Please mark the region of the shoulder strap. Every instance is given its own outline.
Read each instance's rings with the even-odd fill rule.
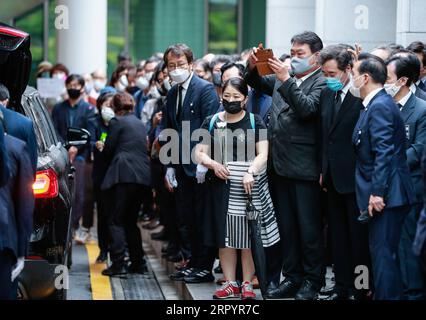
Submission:
[[[213,128],[215,123],[219,116],[219,113],[218,113],[214,115],[213,116],[210,121],[209,128],[209,132],[211,132]]]
[[[255,130],[255,117],[253,113],[250,113],[250,121],[252,130]]]

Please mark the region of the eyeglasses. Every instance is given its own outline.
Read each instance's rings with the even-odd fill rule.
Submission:
[[[169,71],[171,71],[177,69],[184,69],[187,65],[188,67],[188,63],[180,63],[176,65],[175,64],[171,64],[167,65],[168,72]]]

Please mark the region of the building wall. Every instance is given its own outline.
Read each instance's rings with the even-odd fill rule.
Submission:
[[[347,43],[349,44],[360,43],[364,50],[370,50],[379,45],[396,42],[396,14],[397,0],[347,0],[343,1],[339,0],[316,0],[316,25],[315,29],[318,34],[323,40],[325,44]]]
[[[266,24],[266,44],[268,48],[272,48],[277,56],[285,53],[289,53],[291,46],[290,41],[293,35],[308,30],[315,30],[315,0],[300,0],[296,1],[292,0],[267,0],[266,3],[267,7]]]
[[[421,41],[426,42],[426,2],[423,0],[398,0],[397,15],[397,42],[402,44],[407,45],[412,42],[417,40]]]

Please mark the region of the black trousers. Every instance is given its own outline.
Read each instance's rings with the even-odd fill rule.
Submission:
[[[327,179],[326,183],[328,204],[328,222],[331,246],[332,260],[334,265],[335,281],[336,283],[335,288],[336,292],[342,295],[357,294],[362,294],[362,292],[357,292],[355,288],[355,268],[362,265],[367,267],[371,270],[368,236],[368,226],[358,222],[359,211],[357,207],[355,194],[340,194],[336,191],[331,179]]]
[[[401,232],[401,237],[399,245],[399,257],[401,273],[404,287],[404,298],[408,300],[424,300],[426,297],[426,285],[425,276],[422,267],[421,258],[414,255],[412,247],[416,232],[418,219],[419,219],[420,213],[423,207],[423,203],[417,203],[411,207],[409,214],[405,218]]]
[[[195,177],[188,177],[181,166],[178,166],[176,170],[178,185],[176,192],[176,204],[177,222],[181,243],[182,253],[186,259],[190,259],[189,267],[198,268],[211,271],[216,255],[216,249],[203,245],[203,237],[202,222],[205,204],[204,197],[206,191],[205,184],[198,184]]]
[[[87,161],[85,165],[85,189],[84,210],[82,220],[82,226],[87,229],[93,228],[94,214],[95,192],[92,180],[93,162]]]
[[[108,194],[106,191],[102,191],[98,185],[93,187],[94,194],[97,210],[97,223],[98,245],[101,252],[107,252],[109,247],[108,224],[108,209],[113,203],[109,204],[108,199]]]
[[[7,250],[2,250],[0,253],[0,300],[12,300],[16,299],[16,292],[14,292],[14,287],[15,287],[11,281],[11,277],[12,269],[16,259],[14,257],[12,253]]]
[[[374,283],[374,300],[402,300],[404,296],[404,291],[402,278],[399,264],[398,247],[400,242],[402,226],[405,219],[410,210],[410,206],[393,208],[385,208],[382,213],[374,216],[369,223],[369,244],[372,263],[372,271]]]
[[[108,195],[112,202],[110,208],[109,218],[110,252],[113,263],[119,264],[124,262],[126,243],[129,251],[130,261],[136,266],[140,266],[144,264],[144,252],[142,246],[141,232],[137,224],[138,216],[142,200],[144,194],[152,190],[148,187],[137,184],[118,184],[109,190]]]
[[[269,255],[268,261],[277,260],[269,279],[279,279],[280,273],[279,263],[281,260],[283,274],[286,278],[294,282],[299,283],[305,280],[309,280],[319,289],[323,286],[325,270],[324,263],[324,251],[322,227],[322,218],[319,206],[320,204],[320,187],[317,181],[305,181],[290,179],[280,176],[273,172],[270,175],[271,188],[274,205],[281,238],[281,257]]]

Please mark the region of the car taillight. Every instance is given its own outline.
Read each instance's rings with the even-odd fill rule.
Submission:
[[[36,175],[36,180],[33,185],[33,189],[35,198],[54,198],[58,196],[58,180],[55,172],[51,169],[48,170],[38,171]]]

